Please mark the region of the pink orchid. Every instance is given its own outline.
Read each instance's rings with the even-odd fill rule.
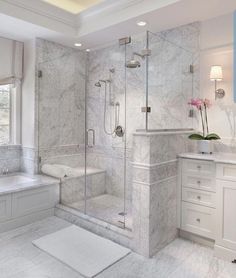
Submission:
[[[208,135],[209,133],[208,121],[207,112],[207,107],[208,109],[211,105],[211,103],[209,99],[203,99],[197,98],[195,99],[191,99],[191,100],[188,104],[196,107],[199,111],[201,118],[203,133],[203,137],[205,137],[205,129]],[[203,114],[204,112],[204,116]]]
[[[199,111],[201,109],[203,104],[204,104],[203,100],[199,98],[195,98],[197,99],[191,99],[191,101],[187,104],[191,104],[189,105],[195,106]]]

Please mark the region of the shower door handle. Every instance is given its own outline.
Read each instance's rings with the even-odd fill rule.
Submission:
[[[87,129],[87,145],[89,148],[93,148],[95,145],[95,130],[93,129]],[[92,144],[89,144],[89,134],[92,133]]]

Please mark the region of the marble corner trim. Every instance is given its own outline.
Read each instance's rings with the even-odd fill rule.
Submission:
[[[172,160],[172,161],[161,163],[149,165],[145,165],[145,167],[139,165],[133,164],[133,181],[137,183],[141,183],[149,185],[153,184],[177,175],[177,160]]]
[[[175,163],[177,160],[177,158],[172,160],[157,163],[151,164],[140,163],[132,162],[130,163],[134,166],[133,167],[141,169],[148,169],[157,167],[170,164],[173,163]]]
[[[177,175],[169,177],[168,177],[164,179],[154,182],[150,183],[144,182],[134,180],[132,181],[136,184],[138,184],[150,187],[153,186],[161,184],[163,182],[170,181],[168,180],[176,179],[177,177]]]

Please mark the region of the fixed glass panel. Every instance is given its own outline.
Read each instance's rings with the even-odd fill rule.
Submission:
[[[151,55],[148,59],[147,70],[147,102],[149,107],[151,107],[151,111],[148,115],[148,130],[193,128],[193,119],[189,115],[189,107],[188,103],[193,96],[194,83],[194,74],[193,55],[191,45],[188,49],[181,45],[181,35],[182,30],[179,30],[179,35],[176,30],[172,30],[165,33],[155,34],[148,31],[148,47],[151,51]],[[176,40],[178,42],[171,42]]]
[[[85,212],[85,130],[85,92],[86,70],[86,54],[80,51],[75,50],[42,40],[37,41],[39,62],[38,62],[37,107],[38,111],[37,115],[38,119],[38,141],[39,171],[54,176],[61,178],[60,196],[62,204],[75,209]]]

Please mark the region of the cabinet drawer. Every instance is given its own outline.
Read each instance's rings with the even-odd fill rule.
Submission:
[[[197,204],[215,208],[216,202],[216,195],[215,193],[199,190],[197,190],[189,188],[183,188],[182,193],[182,200],[185,201]]]
[[[207,161],[198,160],[188,159],[184,159],[183,162],[183,169],[184,173],[196,175],[205,176],[209,176],[213,177],[215,174],[215,165],[213,162]]]
[[[217,169],[216,174],[217,179],[222,179],[232,181],[236,181],[236,165],[230,164],[217,164],[216,169]]]
[[[5,221],[11,218],[11,195],[10,194],[6,195],[0,196],[0,222]]]
[[[209,238],[214,239],[214,231],[215,209],[183,202],[182,203],[182,210],[181,229],[193,233]]]
[[[29,214],[42,210],[52,208],[55,206],[58,201],[58,187],[56,186],[47,186],[49,187],[44,187],[36,189],[13,193],[12,200],[12,213],[13,217],[23,216]]]
[[[216,187],[215,184],[216,183],[214,178],[201,177],[200,175],[198,176],[193,176],[185,174],[183,174],[182,183],[183,187],[187,187],[197,189],[209,191],[214,192],[216,191]]]

